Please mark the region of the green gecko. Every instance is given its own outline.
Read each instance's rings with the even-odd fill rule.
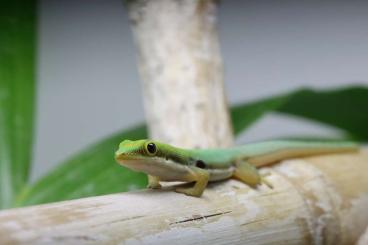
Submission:
[[[194,186],[187,188],[180,187],[176,188],[176,192],[183,193],[190,196],[200,197],[205,189],[209,181],[213,181],[224,180],[233,177],[253,187],[263,183],[272,188],[272,184],[267,181],[264,176],[260,175],[256,168],[277,162],[281,160],[297,157],[301,157],[320,154],[355,151],[359,148],[355,143],[349,142],[323,142],[291,141],[283,140],[262,142],[243,145],[230,148],[218,149],[183,149],[156,141],[144,139],[135,141],[125,140],[121,142],[118,149],[115,153],[115,158],[118,163],[133,170],[143,172],[148,175],[148,188],[161,188],[160,181],[173,181],[194,182]]]

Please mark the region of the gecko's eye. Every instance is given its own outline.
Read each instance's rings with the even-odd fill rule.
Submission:
[[[148,152],[148,153],[153,154],[155,154],[157,150],[156,145],[153,143],[148,143],[146,146],[146,148]]]

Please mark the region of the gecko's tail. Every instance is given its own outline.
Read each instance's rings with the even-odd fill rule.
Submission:
[[[261,146],[267,149],[273,149],[248,159],[249,163],[257,167],[260,167],[275,163],[282,160],[293,158],[307,157],[316,155],[329,154],[344,153],[355,152],[359,150],[359,146],[355,143],[351,142],[311,142],[289,141],[272,141],[268,142],[263,142]]]

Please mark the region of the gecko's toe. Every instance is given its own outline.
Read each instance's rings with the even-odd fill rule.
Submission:
[[[149,184],[148,183],[147,188],[152,189],[161,189],[162,188],[161,184],[157,183],[159,184]]]
[[[184,194],[189,196],[200,197],[202,195],[203,191],[199,191],[198,189],[191,187],[193,188],[183,188],[179,187],[181,188],[176,188],[175,190],[176,192]]]

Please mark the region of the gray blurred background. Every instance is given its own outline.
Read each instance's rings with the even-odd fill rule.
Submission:
[[[127,16],[121,0],[42,0],[40,6],[38,59],[38,90],[36,136],[36,144],[34,157],[35,167],[32,175],[33,179],[42,175],[62,160],[105,136],[144,120],[139,78],[136,67],[135,50]],[[219,15],[219,30],[225,66],[225,79],[229,103],[248,101],[305,86],[317,88],[326,88],[354,84],[368,84],[368,25],[368,1],[272,1],[268,0],[254,1],[223,0],[220,6]],[[340,131],[321,125],[271,113],[240,137],[236,142],[241,143],[275,137],[292,135],[335,136],[342,135]]]

